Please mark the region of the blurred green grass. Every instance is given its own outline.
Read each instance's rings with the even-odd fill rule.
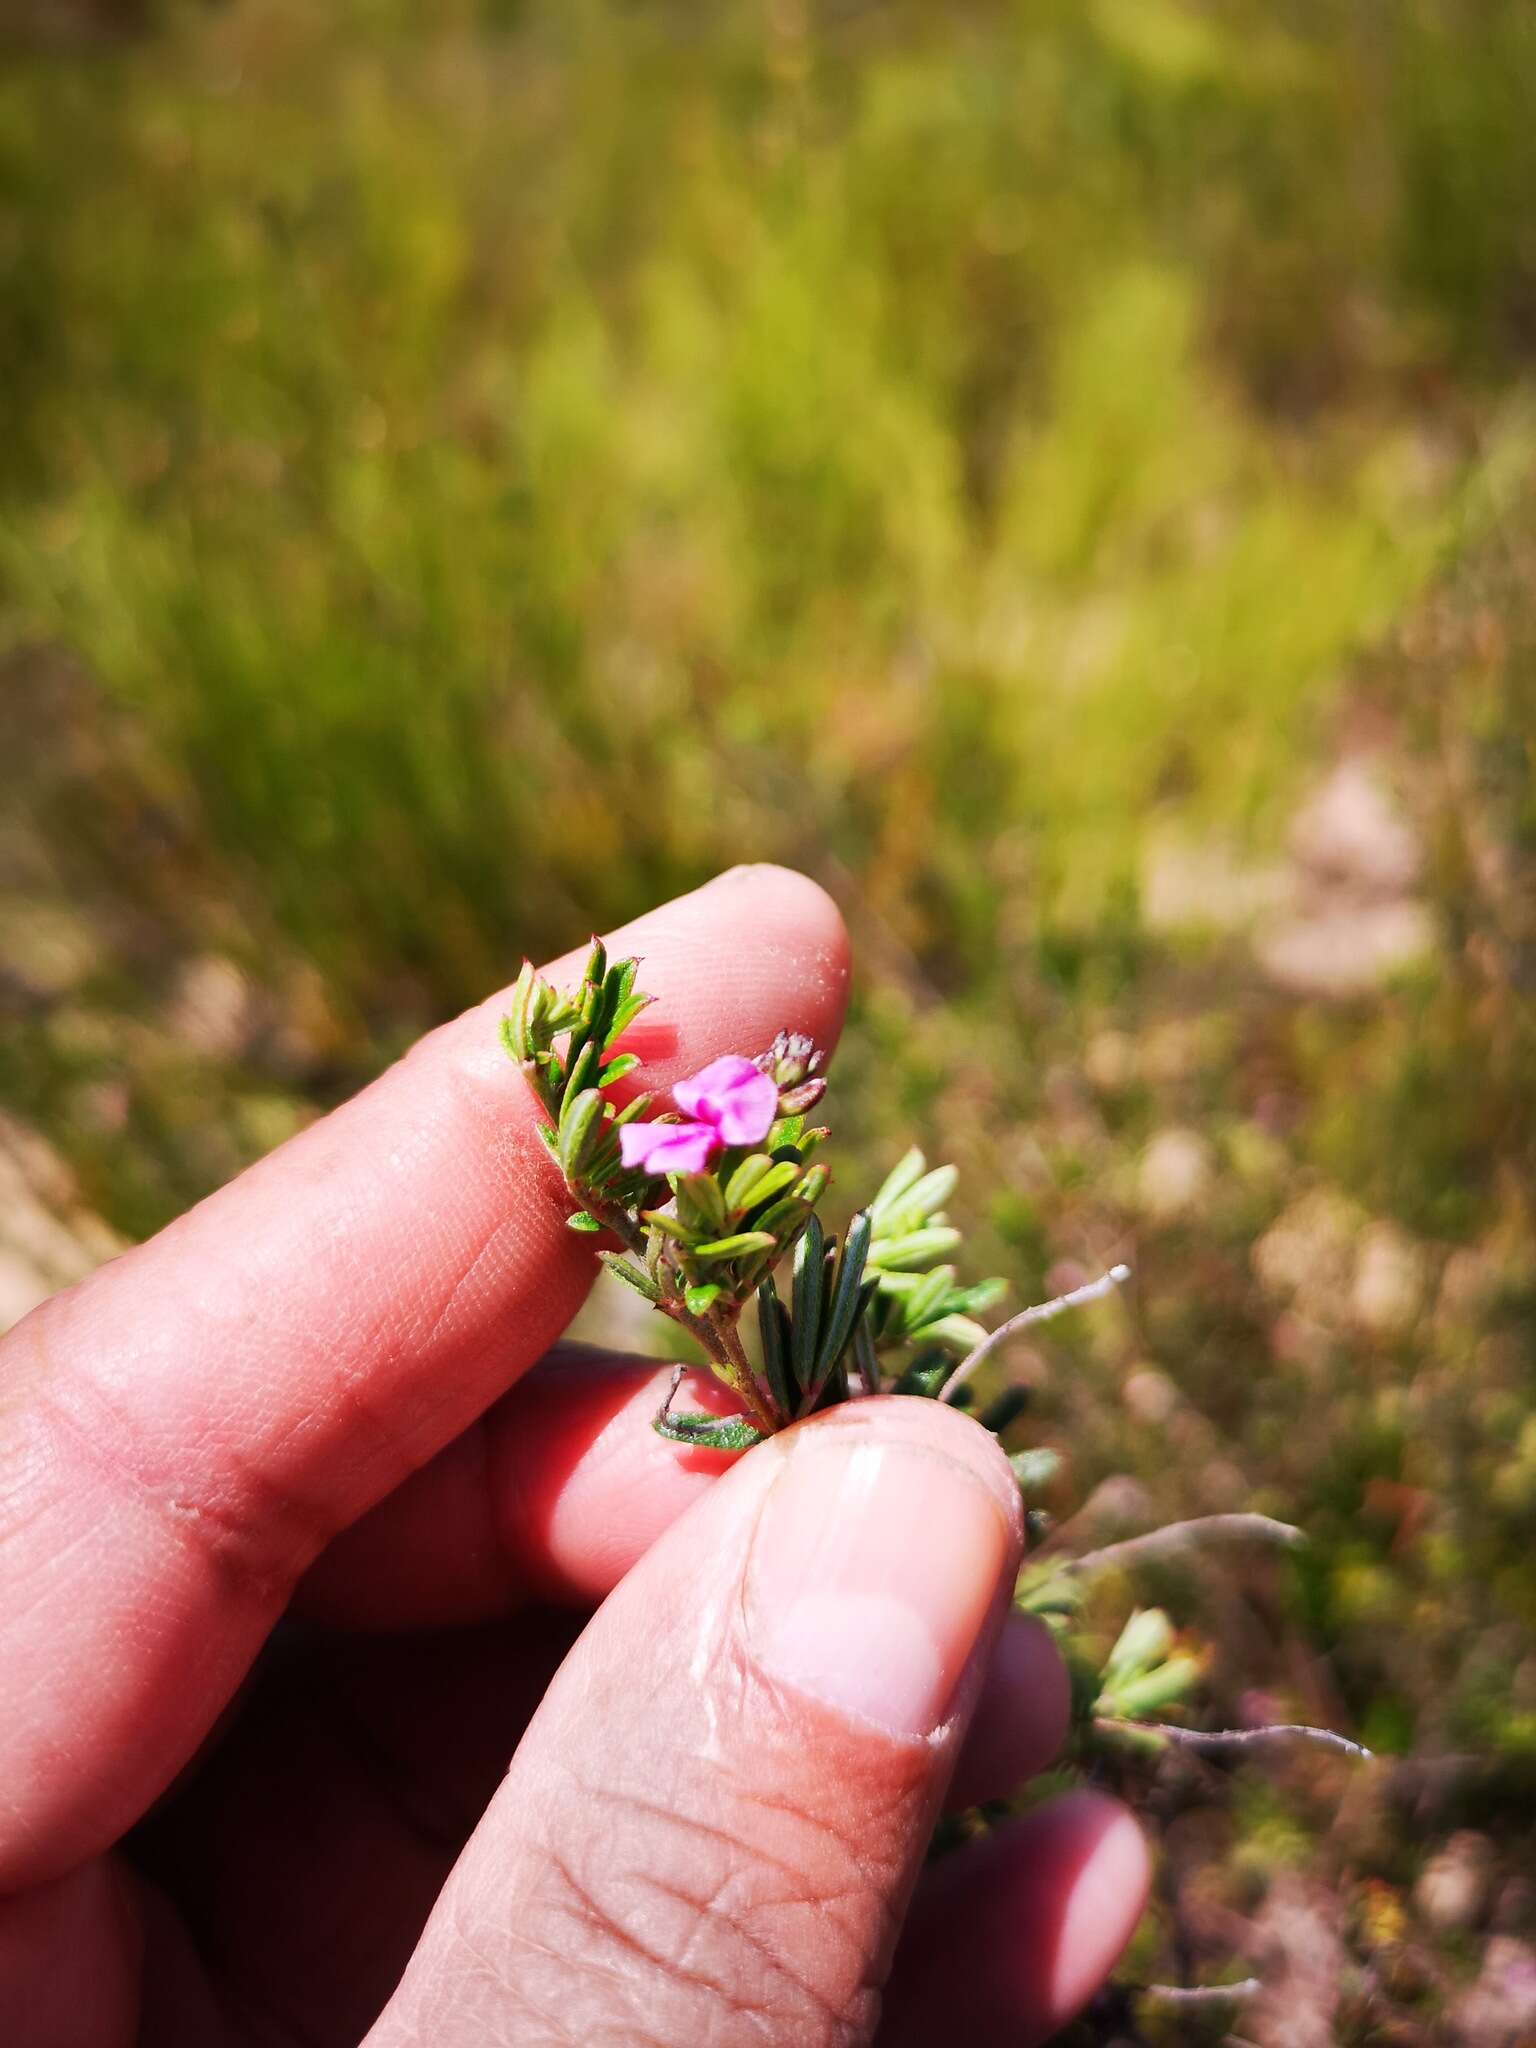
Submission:
[[[1052,1342],[1034,1427],[1073,1452],[1061,1506],[1108,1474],[1133,1474],[1160,1512],[1251,1503],[1303,1519],[1318,1540],[1275,1628],[1274,1683],[1375,1740],[1536,1760],[1532,962],[1536,348],[1536,15],[1518,0],[1345,9],[1316,0],[973,0],[961,7],[442,2],[161,6],[136,38],[13,54],[0,78],[0,722],[7,801],[0,892],[12,915],[0,1095],[75,1177],[65,1208],[143,1234],[515,968],[740,859],[790,859],[831,886],[853,923],[863,977],[840,1085],[859,1180],[915,1132],[962,1163],[982,1250],[1028,1294],[1054,1264],[1132,1251],[1133,1302]],[[1408,821],[1411,874],[1284,850],[1300,809],[1339,760],[1364,760]],[[1382,907],[1418,917],[1430,938],[1337,987],[1285,945],[1365,956]]]

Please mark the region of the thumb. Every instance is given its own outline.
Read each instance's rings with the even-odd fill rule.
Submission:
[[[824,2044],[866,2042],[873,2033],[892,1948],[1021,1555],[1021,1515],[1016,1485],[994,1441],[956,1410],[928,1401],[888,1399],[847,1404],[760,1447],[729,1473],[649,1551],[594,1617],[529,1726],[506,1779],[448,1882],[398,1991],[370,2037],[371,2048],[479,2043]]]

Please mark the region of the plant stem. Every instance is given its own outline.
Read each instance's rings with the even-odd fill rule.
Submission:
[[[1303,1531],[1267,1516],[1254,1513],[1226,1513],[1180,1521],[1061,1561],[1058,1568],[1063,1577],[1113,1568],[1122,1568],[1168,1552],[1196,1546],[1208,1540],[1225,1541],[1260,1540],[1291,1548],[1306,1541]]]
[[[1130,1277],[1130,1267],[1119,1263],[1094,1281],[1040,1304],[1027,1308],[1006,1321],[977,1344],[946,1382],[939,1398],[949,1403],[994,1349],[1019,1330],[1051,1319],[1071,1309],[1101,1299]]]
[[[737,1335],[733,1321],[714,1312],[707,1318],[694,1317],[681,1299],[669,1296],[656,1306],[695,1339],[716,1368],[717,1376],[744,1402],[754,1422],[767,1434],[776,1433],[783,1423],[761,1392]],[[632,1255],[645,1264],[646,1235],[624,1209],[582,1192],[589,1213],[614,1234]]]
[[[1332,1730],[1303,1724],[1270,1724],[1250,1729],[1206,1731],[1190,1729],[1164,1722],[1131,1722],[1096,1716],[1093,1724],[1100,1732],[1112,1736],[1124,1731],[1198,1752],[1246,1749],[1279,1740],[1299,1740],[1330,1748],[1360,1760],[1373,1760],[1373,1751]]]

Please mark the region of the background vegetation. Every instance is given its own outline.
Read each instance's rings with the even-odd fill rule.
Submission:
[[[849,1201],[915,1129],[964,1168],[961,1207],[1020,1297],[1118,1255],[1137,1267],[1131,1296],[1022,1357],[1037,1399],[1019,1434],[1069,1453],[1053,1506],[1116,1526],[1247,1504],[1306,1524],[1306,1560],[1160,1587],[1217,1630],[1216,1712],[1280,1704],[1405,1759],[1364,1777],[1317,1765],[1164,1784],[1168,1876],[1139,1960],[1164,1973],[1258,1960],[1287,1993],[1237,2024],[1263,2042],[1536,2040],[1536,1898],[1521,1871],[1536,1784],[1536,1033],[1536,120],[1536,13],[1522,0],[968,0],[956,5],[654,0],[276,0],[117,9],[15,7],[0,94],[0,917],[4,917],[0,1301],[9,1315],[216,1184],[516,968],[742,858],[795,861],[833,889],[856,931],[860,981],[837,1107],[867,1138],[842,1178]]]

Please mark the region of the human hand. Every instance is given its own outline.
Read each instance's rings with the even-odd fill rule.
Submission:
[[[1006,1611],[1021,1546],[1017,1493],[1002,1454],[972,1422],[940,1403],[877,1399],[834,1410],[740,1457],[667,1445],[646,1426],[668,1374],[649,1362],[547,1352],[581,1301],[594,1268],[536,1138],[527,1090],[496,1044],[500,997],[433,1034],[385,1077],[151,1241],[34,1313],[0,1347],[0,2032],[20,2048],[235,2048],[235,2044],[703,2043],[921,2043],[953,2029],[981,2046],[1040,2039],[1088,1997],[1122,1948],[1146,1896],[1142,1837],[1119,1806],[1073,1794],[920,1871],[939,1804],[1004,1793],[1049,1759],[1066,1723],[1065,1677],[1043,1631]],[[798,876],[740,869],[617,934],[659,1000],[633,1032],[659,1085],[790,1026],[830,1045],[842,1020],[847,941],[830,901]]]

